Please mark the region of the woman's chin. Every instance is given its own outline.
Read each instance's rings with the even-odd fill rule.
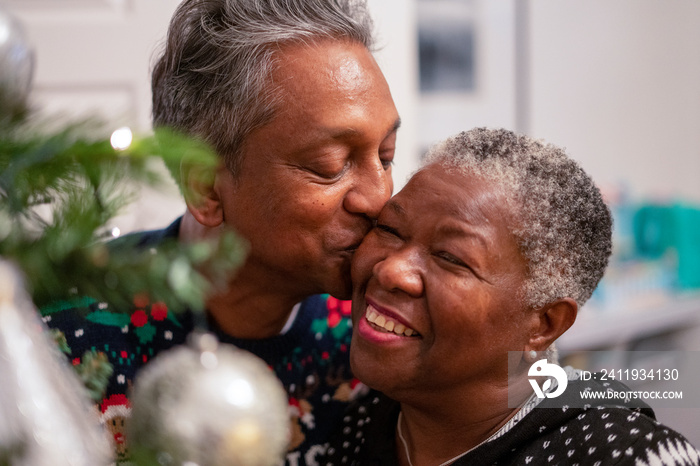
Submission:
[[[377,358],[370,355],[363,354],[361,351],[353,351],[351,348],[350,363],[354,376],[370,388],[380,391],[390,396],[389,392],[393,392],[396,386],[399,381],[396,373],[377,360]]]

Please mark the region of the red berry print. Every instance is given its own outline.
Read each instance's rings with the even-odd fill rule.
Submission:
[[[133,300],[134,306],[138,308],[142,308],[146,307],[149,303],[150,302],[149,297],[147,293],[140,293],[135,296],[134,296]]]
[[[155,302],[151,307],[151,315],[155,321],[163,321],[167,316],[168,309],[164,302]]]
[[[131,316],[131,323],[136,327],[142,327],[148,322],[148,318],[146,314],[143,310],[136,310]]]

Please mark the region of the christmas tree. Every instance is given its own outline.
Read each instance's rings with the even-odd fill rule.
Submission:
[[[245,256],[245,243],[232,232],[223,232],[217,239],[185,244],[174,241],[149,250],[122,247],[117,254],[111,244],[111,222],[135,197],[140,184],[165,185],[163,164],[176,171],[183,163],[211,169],[219,162],[215,153],[203,142],[166,129],[156,130],[153,134],[134,138],[127,128],[112,132],[97,118],[80,121],[41,117],[26,105],[32,74],[32,56],[14,20],[0,8],[0,24],[7,33],[0,37],[0,378],[4,387],[0,403],[0,465],[101,464],[103,433],[89,414],[88,393],[101,394],[112,368],[98,354],[87,355],[76,369],[79,379],[60,357],[39,318],[38,307],[63,306],[86,298],[109,303],[111,310],[129,312],[135,296],[145,296],[152,302],[161,302],[174,312],[186,309],[203,313],[206,295],[237,268]],[[286,414],[286,397],[279,387],[282,408]],[[263,375],[278,383],[263,364]],[[61,347],[61,335],[55,335],[57,344]],[[81,382],[89,392],[80,390]]]

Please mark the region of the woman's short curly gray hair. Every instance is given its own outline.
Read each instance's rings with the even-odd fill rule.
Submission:
[[[594,182],[574,160],[570,159],[562,149],[503,129],[476,128],[450,138],[432,148],[426,158],[425,165],[438,163],[450,169],[457,169],[483,177],[496,183],[511,203],[514,220],[512,231],[528,264],[529,276],[523,290],[526,301],[531,307],[537,308],[561,298],[572,298],[581,306],[591,295],[604,273],[612,248],[612,219],[611,214]]]

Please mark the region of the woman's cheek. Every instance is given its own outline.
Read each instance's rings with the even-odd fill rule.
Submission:
[[[374,264],[380,260],[377,258],[379,250],[376,243],[376,236],[372,230],[367,235],[355,253],[353,259],[351,269],[352,278],[354,283],[365,281],[369,278]]]

